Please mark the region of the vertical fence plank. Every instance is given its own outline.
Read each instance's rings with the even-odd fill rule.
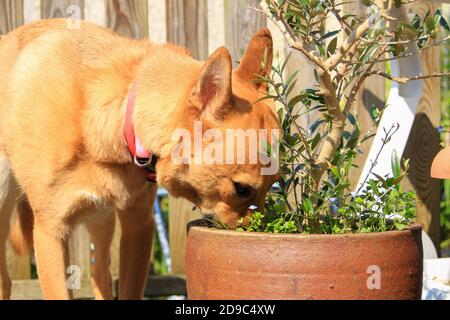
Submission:
[[[166,0],[167,34],[168,41],[188,48],[192,53],[194,58],[202,60],[206,59],[208,55],[208,32],[207,28],[208,24],[207,19],[207,0],[191,0],[187,1],[179,0]]]
[[[82,291],[74,290],[73,293],[75,298],[86,298],[86,293],[89,293],[88,296],[93,298],[93,293],[91,287],[91,264],[90,237],[84,225],[78,225],[72,232],[69,242],[70,261],[70,265],[75,265],[79,267],[81,272],[81,287]]]
[[[23,24],[24,20],[23,11],[23,0],[0,0],[0,35],[5,34]]]
[[[98,1],[86,1],[85,4],[85,20],[96,24],[102,26],[106,26],[106,2],[104,1],[100,1],[96,0]]]
[[[406,186],[416,191],[418,196],[417,203],[417,221],[423,225],[425,230],[430,236],[439,251],[440,233],[440,180],[430,178],[431,163],[439,150],[440,138],[438,131],[438,127],[440,122],[440,106],[441,102],[440,89],[440,78],[434,78],[425,80],[421,99],[416,114],[416,116],[405,152],[404,157],[410,159],[411,168]],[[421,58],[422,74],[430,74],[440,69],[440,47],[422,51]],[[420,3],[416,3],[410,7],[413,13],[417,13],[421,16],[425,15],[427,11],[434,12],[439,6],[431,1],[421,1]]]
[[[133,1],[117,0],[107,0],[107,25],[114,31],[123,36],[131,38],[140,39],[148,37],[148,4],[147,0],[137,0]]]
[[[259,8],[260,0],[234,0],[234,1],[225,1],[225,24],[226,36],[225,34],[226,45],[229,49],[234,61],[235,66],[237,65],[236,61],[239,61],[250,39],[251,39],[255,32],[262,28],[267,27],[266,18],[264,14],[255,10],[255,8]]]
[[[188,48],[196,59],[206,59],[208,55],[207,8],[207,0],[192,0],[188,1],[174,0],[166,0],[167,34],[168,41]],[[186,235],[186,226],[189,221],[194,219],[199,216],[192,213],[193,204],[183,199],[177,199],[169,196],[169,238],[171,251],[172,265],[172,272],[175,274],[184,274],[184,258]]]
[[[210,55],[218,48],[226,44],[225,35],[225,0],[208,0],[207,6],[208,14],[208,49]]]
[[[116,218],[116,219],[114,235],[111,246],[110,251],[110,270],[112,278],[114,279],[119,277],[120,259],[120,246],[121,230],[120,223],[117,217]]]
[[[166,19],[166,5],[165,1],[157,0],[148,0],[148,6],[149,14],[148,12],[149,28],[149,37],[152,42],[161,43],[165,43],[167,40],[167,33],[166,26],[167,28]]]
[[[186,200],[180,198],[176,198],[169,196],[169,240],[171,252],[172,266],[172,273],[177,274],[184,274],[185,267],[184,264],[187,222],[197,219],[201,217],[199,213],[192,210],[194,205]]]
[[[23,1],[19,0],[0,0],[0,35],[5,34],[20,26],[24,23],[23,6]],[[6,245],[6,259],[10,276],[13,280],[24,279],[30,279],[30,260],[29,256],[23,257],[16,255],[12,249],[8,241]],[[16,208],[14,211],[12,220],[14,220],[16,216]]]
[[[9,274],[12,280],[23,280],[30,279],[31,275],[31,267],[30,256],[20,256],[15,253],[11,246],[9,241],[7,241],[6,248],[6,259],[8,267]],[[17,216],[17,208],[15,208],[12,217],[12,225]]]
[[[67,18],[73,14],[73,12],[68,10],[70,6],[78,6],[80,9],[80,14],[81,14],[80,18],[84,18],[84,0],[42,0],[41,3],[41,14],[42,18]]]
[[[41,18],[41,1],[39,0],[24,0],[24,24],[30,23],[30,22],[38,20]]]

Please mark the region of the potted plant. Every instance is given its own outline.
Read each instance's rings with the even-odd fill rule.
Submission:
[[[293,90],[298,72],[287,77],[284,73],[286,62],[272,68],[272,72],[255,80],[269,85],[270,91],[266,98],[277,101],[282,132],[279,150],[281,177],[275,189],[268,195],[264,211],[255,212],[248,223],[244,223],[236,230],[224,230],[220,228],[193,227],[189,229],[186,253],[186,272],[189,299],[421,299],[423,258],[420,226],[414,223],[415,214],[414,193],[403,191],[399,184],[408,171],[408,160],[400,161],[398,154],[393,153],[391,163],[392,171],[391,175],[379,176],[373,172],[378,159],[374,160],[367,176],[356,191],[350,188],[349,174],[361,143],[372,136],[372,132],[362,133],[352,109],[358,93],[365,80],[372,76],[380,76],[402,83],[413,80],[444,76],[438,73],[413,77],[397,77],[377,69],[377,63],[400,58],[411,54],[407,49],[416,45],[418,52],[442,42],[441,31],[450,29],[439,10],[424,17],[415,16],[411,21],[396,21],[393,10],[404,5],[401,0],[374,1],[362,0],[373,13],[365,21],[340,9],[342,3],[332,0],[264,0],[261,5],[263,10],[283,32],[291,49],[303,53],[315,67],[314,72],[318,85],[295,94]],[[307,129],[301,127],[299,120],[302,115],[314,111],[319,114],[318,119]],[[397,125],[384,129],[381,149],[389,143],[398,130]],[[325,31],[327,20],[331,17],[337,20],[341,29],[329,32]],[[374,118],[379,121],[383,110],[374,110]]]

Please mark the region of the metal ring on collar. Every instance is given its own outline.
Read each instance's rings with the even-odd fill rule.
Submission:
[[[152,158],[147,159],[142,158],[138,158],[135,154],[134,159],[134,161],[135,165],[141,168],[146,168],[150,166],[152,162]],[[145,160],[145,162],[142,161]]]

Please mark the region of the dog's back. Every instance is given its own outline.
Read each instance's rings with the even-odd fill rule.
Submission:
[[[108,30],[82,21],[79,29],[71,29],[67,20],[55,19],[40,21],[17,29],[6,36],[0,43],[0,152],[6,153],[14,166],[29,168],[34,173],[16,170],[15,174],[22,175],[20,182],[28,184],[51,184],[50,172],[54,173],[73,162],[81,152],[84,144],[83,138],[82,117],[88,103],[94,104],[99,108],[111,101],[117,101],[127,88],[126,82],[132,78],[133,68],[128,64],[129,60],[135,59],[137,63],[147,50],[148,42],[141,42],[120,38]],[[95,92],[89,92],[91,86],[96,86]],[[40,162],[46,166],[38,169]],[[127,63],[126,67],[118,64]]]

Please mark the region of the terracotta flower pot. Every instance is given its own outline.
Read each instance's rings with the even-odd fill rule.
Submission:
[[[435,178],[442,179],[450,179],[450,145],[439,152],[435,158],[432,164],[431,171],[431,176]]]
[[[236,300],[251,299],[421,299],[423,256],[420,225],[415,225],[407,230],[381,233],[340,235],[282,235],[215,230],[202,227],[194,227],[189,230],[186,252],[186,270],[188,294],[188,299],[231,299]]]

